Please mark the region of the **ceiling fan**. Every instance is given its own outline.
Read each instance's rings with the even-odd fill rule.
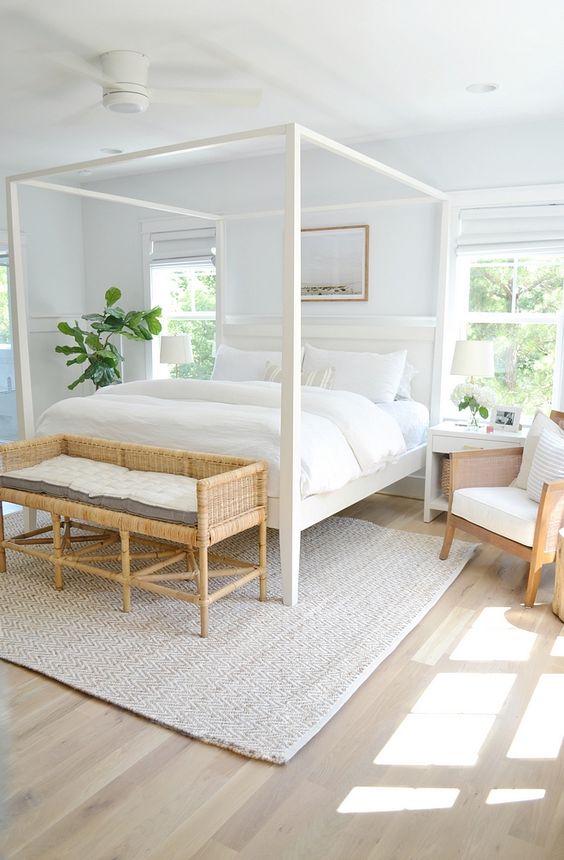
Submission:
[[[71,53],[52,54],[52,58],[60,65],[99,84],[103,89],[102,103],[105,108],[113,112],[133,114],[146,111],[152,102],[189,106],[215,106],[252,107],[259,104],[261,96],[260,89],[216,89],[183,87],[165,89],[148,87],[149,68],[150,62],[149,57],[140,52],[129,50],[113,50],[100,55],[96,64],[87,61],[77,54]]]

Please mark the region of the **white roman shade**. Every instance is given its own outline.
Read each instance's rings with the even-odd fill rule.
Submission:
[[[173,231],[158,231],[150,233],[150,263],[164,264],[181,260],[188,260],[192,262],[210,262],[215,254],[212,250],[215,245],[215,229],[208,227]]]
[[[564,204],[545,204],[541,205],[514,206],[462,209],[460,213],[457,249],[457,254],[496,254],[500,252],[528,253],[541,252],[564,252]]]

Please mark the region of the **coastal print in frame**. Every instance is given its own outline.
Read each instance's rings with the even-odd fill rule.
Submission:
[[[302,276],[301,295],[302,301],[366,301],[368,297],[368,252],[369,230],[368,224],[351,226],[316,228],[303,228],[302,233]]]

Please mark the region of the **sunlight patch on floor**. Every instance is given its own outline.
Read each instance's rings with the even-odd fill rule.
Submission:
[[[538,758],[554,759],[558,757],[564,734],[564,674],[543,674],[540,678],[518,728],[508,753],[508,758]]]
[[[370,786],[357,786],[351,790],[338,808],[336,812],[349,814],[354,813],[368,813],[413,810],[447,809],[453,807],[461,790],[455,788],[429,788]]]
[[[501,709],[517,676],[512,673],[438,673],[412,709],[412,713],[443,714],[497,714]]]
[[[550,656],[555,657],[564,657],[564,635],[560,635],[555,641],[553,648],[552,648]]]
[[[527,661],[537,638],[537,634],[514,626],[505,616],[510,607],[489,607],[482,611],[470,629],[461,640],[450,656],[450,660],[473,661],[494,661],[499,660],[515,662]]]
[[[495,715],[473,714],[418,714],[407,716],[375,759],[374,764],[403,766],[416,765],[451,766],[472,766],[476,764],[480,750],[495,721]]]
[[[510,789],[506,788],[504,789],[492,789],[489,794],[486,800],[486,805],[494,805],[516,803],[543,799],[546,793],[545,789],[529,788],[524,788]]]

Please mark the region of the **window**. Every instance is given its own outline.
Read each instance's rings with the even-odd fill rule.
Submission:
[[[494,255],[479,254],[459,257],[458,264],[461,336],[470,339],[494,341],[495,379],[487,381],[496,391],[499,403],[520,405],[525,416],[532,416],[538,407],[548,411],[558,400],[559,376],[560,352],[562,313],[564,298],[564,255],[560,253],[498,253]]]
[[[172,377],[209,379],[214,365],[216,334],[216,303],[215,232],[210,229],[191,230],[151,233],[150,270],[151,302],[162,307],[163,335],[190,334],[194,361],[190,364],[176,365],[160,365],[158,351],[153,353],[153,376],[159,378]]]

